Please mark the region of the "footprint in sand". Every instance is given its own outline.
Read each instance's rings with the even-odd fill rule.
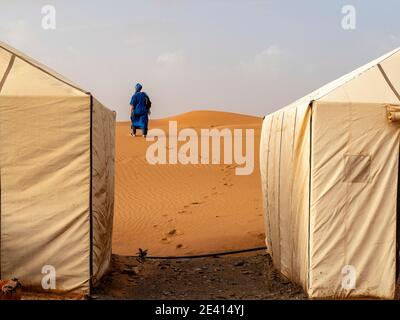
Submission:
[[[166,236],[166,238],[176,236],[181,236],[185,233],[181,231],[176,229],[171,229],[173,230],[170,230]]]
[[[184,205],[183,208],[186,209],[190,208],[190,206],[195,205],[199,205],[202,203],[200,202],[192,202],[192,203],[188,205]],[[184,210],[178,211],[179,214],[182,214],[187,212],[188,211]],[[190,211],[187,213],[192,213],[192,211]],[[207,197],[209,196],[204,196]]]
[[[248,234],[248,235],[252,237],[254,237],[261,240],[265,239],[265,234],[263,233],[256,233],[252,231],[250,231],[246,233]]]
[[[161,241],[161,243],[166,244],[172,243],[171,242],[171,240],[167,238],[162,238]]]
[[[169,230],[168,235],[175,235],[177,231],[178,230],[174,229],[170,231]]]

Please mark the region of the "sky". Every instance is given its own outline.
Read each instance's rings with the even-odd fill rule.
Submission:
[[[109,108],[117,111],[119,120],[127,120],[129,116],[129,102],[136,83],[141,83],[153,102],[153,118],[160,118],[195,110],[219,110],[263,116],[280,108],[348,72],[400,46],[400,2],[396,0],[328,0],[147,0],[52,0],[0,0],[0,39],[60,73],[93,94]],[[55,8],[55,29],[46,29],[41,25],[46,15],[41,8],[49,4]],[[347,19],[349,12],[341,12],[345,5],[352,5],[355,10],[355,29],[343,28],[343,19]]]

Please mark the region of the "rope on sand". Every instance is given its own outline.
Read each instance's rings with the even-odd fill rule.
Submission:
[[[229,251],[213,253],[197,255],[185,256],[146,256],[145,259],[170,260],[175,259],[193,259],[210,257],[214,257],[227,255],[231,255],[250,252],[265,250],[268,248],[264,246],[265,247],[258,247],[240,250],[233,251]],[[138,256],[132,256],[138,258],[140,257]]]

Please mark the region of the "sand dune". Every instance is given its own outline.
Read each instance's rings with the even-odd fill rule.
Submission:
[[[264,227],[258,161],[258,150],[260,130],[262,119],[255,117],[230,113],[207,111],[197,111],[159,120],[150,120],[150,128],[159,128],[167,130],[169,120],[177,120],[179,129],[192,127],[196,130],[203,128],[255,128],[255,169],[251,176],[235,176],[235,165],[149,165],[145,157],[147,147],[152,144],[141,137],[132,138],[129,134],[130,123],[117,123],[116,142],[116,195],[113,246],[114,253],[124,255],[134,255],[140,247],[148,250],[150,255],[188,255],[242,249],[264,245]]]

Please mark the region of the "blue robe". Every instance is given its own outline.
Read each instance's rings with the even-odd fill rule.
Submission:
[[[149,98],[146,93],[142,92],[137,92],[132,96],[131,100],[130,105],[134,107],[134,110],[132,114],[131,113],[132,130],[136,128],[137,129],[141,129],[145,135],[147,134],[148,126],[148,116],[149,110],[147,106],[147,101],[149,101]]]

